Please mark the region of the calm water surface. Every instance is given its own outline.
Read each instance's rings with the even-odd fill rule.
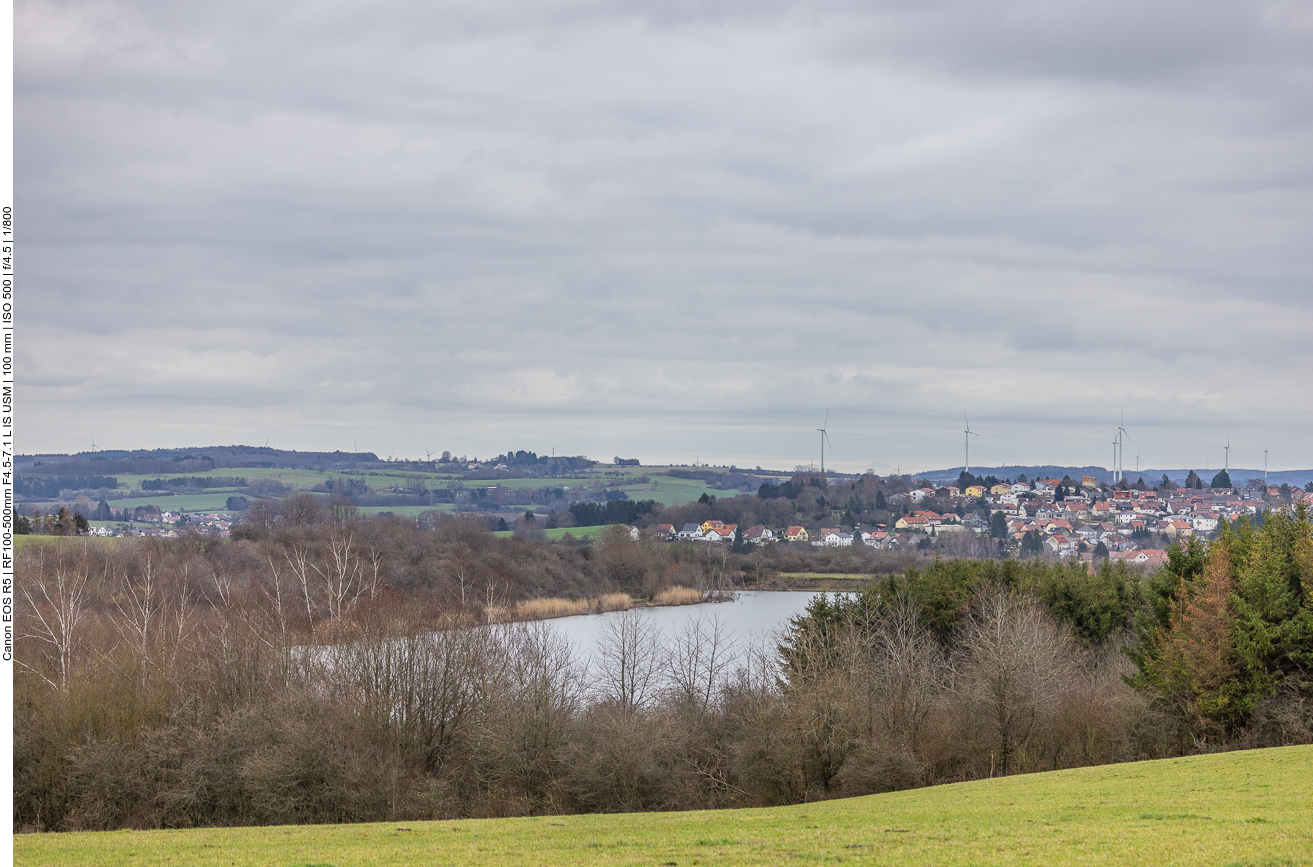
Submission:
[[[633,613],[658,628],[664,637],[672,637],[698,618],[717,618],[728,636],[740,651],[759,641],[769,639],[776,630],[786,626],[789,619],[802,613],[811,599],[820,594],[814,591],[738,591],[733,601],[693,605],[633,609]],[[603,614],[568,617],[551,620],[550,624],[576,647],[576,657],[583,660],[593,657],[603,633],[603,626],[608,620],[622,616],[619,611]]]

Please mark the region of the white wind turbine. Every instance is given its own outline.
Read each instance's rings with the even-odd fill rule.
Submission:
[[[828,410],[822,428],[816,429],[821,435],[821,447],[820,470],[821,474],[824,475],[824,461],[825,445],[828,440],[828,435],[826,427],[828,424]]]
[[[1124,463],[1123,459],[1124,451],[1124,440],[1129,439],[1129,435],[1124,426],[1124,409],[1121,414],[1121,420],[1117,429],[1117,463],[1116,480],[1121,481],[1124,475],[1123,471]]]
[[[964,472],[969,474],[969,437],[974,435],[978,437],[980,435],[970,430],[969,421],[964,411],[964,421],[965,425],[964,434]]]

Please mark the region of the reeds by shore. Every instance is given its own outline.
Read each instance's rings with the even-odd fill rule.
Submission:
[[[679,586],[673,586],[657,593],[653,600],[654,605],[663,606],[698,604],[705,600],[702,592],[694,588]]]

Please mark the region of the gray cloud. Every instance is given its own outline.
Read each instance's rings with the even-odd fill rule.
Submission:
[[[472,454],[517,448],[786,465],[811,458],[813,418],[831,409],[841,467],[943,466],[958,460],[962,408],[981,422],[980,462],[1100,462],[1120,405],[1138,422],[1147,461],[1182,465],[1218,451],[1228,425],[1238,442],[1273,445],[1274,466],[1308,465],[1313,321],[1309,292],[1313,118],[1306,96],[1313,17],[1297,3],[937,3],[459,4],[20,2],[17,11],[15,146],[24,285],[19,352],[25,451],[142,445],[265,440],[290,448],[452,449]]]

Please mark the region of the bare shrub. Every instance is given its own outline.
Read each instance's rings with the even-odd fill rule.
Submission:
[[[990,772],[1006,774],[1025,767],[1026,752],[1032,732],[1053,712],[1074,673],[1075,648],[1069,632],[1057,624],[1036,600],[1016,596],[1002,587],[985,589],[979,594],[961,640],[963,652],[957,673],[957,690],[975,706],[988,727],[993,743]]]
[[[573,647],[551,627],[540,622],[514,624],[501,631],[501,650],[506,661],[494,682],[488,685],[477,743],[483,784],[492,790],[494,807],[489,811],[499,814],[533,813],[554,809],[556,782],[562,771],[560,755],[566,747],[583,692],[583,677],[574,658]]]

